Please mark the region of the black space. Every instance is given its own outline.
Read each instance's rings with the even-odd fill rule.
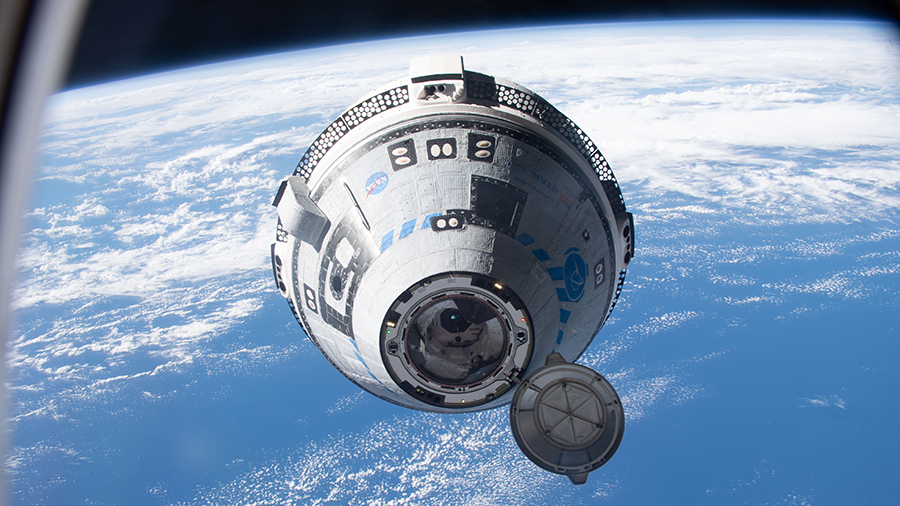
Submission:
[[[173,68],[277,51],[319,46],[342,42],[453,31],[572,22],[639,21],[709,18],[853,18],[898,21],[900,0],[721,0],[614,0],[594,1],[572,0],[453,0],[431,1],[391,0],[290,1],[280,0],[93,0],[89,6],[65,87],[70,88]]]

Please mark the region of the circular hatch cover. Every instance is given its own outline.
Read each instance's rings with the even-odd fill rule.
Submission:
[[[523,453],[537,465],[549,471],[568,476],[575,485],[585,483],[588,473],[605,464],[616,451],[623,437],[624,425],[624,411],[618,396],[611,384],[602,376],[589,368],[565,362],[561,355],[554,353],[547,357],[546,363],[527,377],[518,388],[512,401],[510,415],[511,428],[516,441]]]

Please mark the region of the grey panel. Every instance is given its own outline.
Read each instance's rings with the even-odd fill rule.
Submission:
[[[330,222],[323,212],[309,197],[309,189],[301,177],[291,176],[281,183],[273,204],[277,208],[282,227],[291,235],[311,245],[318,250],[330,226]]]

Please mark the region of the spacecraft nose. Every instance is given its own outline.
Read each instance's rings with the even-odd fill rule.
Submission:
[[[384,363],[397,385],[406,384],[439,392],[439,396],[423,396],[421,400],[436,406],[464,408],[488,402],[508,391],[514,383],[513,378],[524,370],[531,353],[531,320],[518,296],[496,280],[477,273],[453,272],[428,277],[402,292],[386,313],[381,337]]]

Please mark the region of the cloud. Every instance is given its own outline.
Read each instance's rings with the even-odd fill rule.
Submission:
[[[442,504],[494,505],[520,503],[524,498],[537,503],[552,499],[573,504],[572,487],[567,479],[547,473],[527,460],[516,445],[509,431],[507,418],[503,409],[454,417],[429,414],[418,414],[381,421],[358,433],[333,435],[323,440],[310,441],[219,486],[201,489],[192,501],[196,503],[299,504],[317,505],[358,503],[399,506],[431,503],[437,499]],[[602,496],[615,486],[615,477],[594,475],[585,487]]]
[[[833,406],[845,410],[847,409],[847,404],[844,399],[836,395],[824,396],[818,395],[811,398],[803,397],[797,397],[801,401],[800,408],[813,407],[828,407]]]
[[[358,405],[365,400],[365,392],[361,390],[356,393],[339,399],[334,405],[326,410],[327,415],[331,415],[351,411]]]
[[[596,339],[602,345],[590,347],[578,361],[582,364],[597,370],[601,370],[615,360],[617,356],[643,340],[654,337],[681,326],[689,321],[700,317],[703,314],[695,311],[677,311],[649,317],[644,320],[625,329],[616,331],[613,335],[606,334],[605,339]]]

